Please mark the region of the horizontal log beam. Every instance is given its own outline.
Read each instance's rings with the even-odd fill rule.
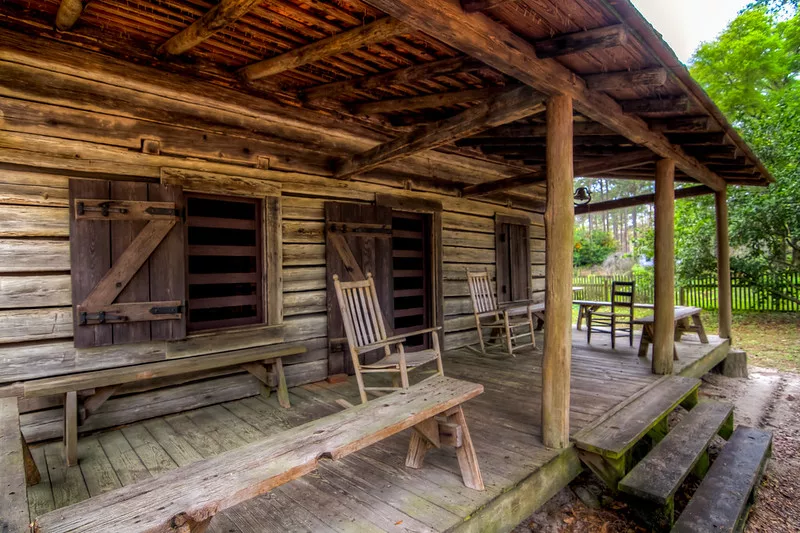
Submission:
[[[513,138],[540,137],[545,137],[547,129],[546,124],[522,124],[516,123],[502,126],[479,133],[462,141],[468,141],[473,139],[484,138],[502,137]],[[578,136],[590,136],[594,135],[603,136],[603,135],[614,136],[618,135],[616,132],[600,124],[592,122],[578,122],[573,125],[573,135]]]
[[[239,72],[246,80],[251,81],[274,75],[335,55],[356,50],[370,44],[384,41],[398,35],[413,32],[411,27],[393,18],[386,17],[370,23],[290,51],[278,56],[243,67]]]
[[[708,130],[711,122],[710,117],[706,116],[700,116],[696,117],[682,117],[674,118],[654,119],[648,120],[651,130],[660,132],[671,133],[698,132],[704,132]]]
[[[417,128],[393,140],[377,146],[367,151],[344,160],[335,168],[334,176],[340,179],[346,179],[398,159],[403,158],[418,152],[435,148],[444,144],[489,128],[517,120],[542,111],[544,98],[529,87],[524,86],[509,90],[467,110],[451,118],[429,125]]]
[[[552,58],[592,50],[620,46],[626,42],[627,36],[624,25],[616,25],[568,34],[558,36],[554,38],[534,43],[537,58]]]
[[[82,13],[85,6],[83,0],[61,0],[56,16],[56,28],[61,31],[67,31],[76,23]]]
[[[627,71],[596,74],[583,76],[589,88],[593,90],[613,90],[663,86],[666,82],[667,78],[667,71],[663,68],[653,68],[637,71]]]
[[[435,108],[483,100],[506,89],[492,86],[491,88],[467,90],[405,98],[400,98],[355,104],[348,106],[353,113],[366,115]]]
[[[664,135],[652,131],[641,118],[624,113],[617,102],[603,93],[589,90],[583,80],[557,61],[537,58],[534,45],[501,24],[482,14],[469,14],[464,12],[458,0],[440,0],[434,3],[423,0],[363,0],[368,4],[410,24],[416,28],[465,53],[545,94],[566,94],[572,97],[577,111],[588,118],[624,135],[635,144],[645,146],[661,157],[675,160],[677,166],[688,175],[716,190],[725,188],[724,180],[678,147],[671,144]]]
[[[723,145],[727,142],[727,137],[725,132],[720,131],[718,132],[679,133],[671,133],[667,134],[668,139],[675,144],[684,145],[704,146],[709,145]]]
[[[343,94],[386,87],[393,85],[400,85],[422,80],[426,80],[440,76],[464,72],[470,72],[488,67],[479,61],[468,57],[457,57],[416,65],[370,76],[366,76],[344,81],[325,84],[308,89],[299,94],[300,98],[306,101],[313,101],[325,98],[334,98]]]
[[[620,169],[629,168],[645,164],[653,161],[655,157],[649,150],[642,150],[631,153],[597,161],[575,162],[573,169],[574,176],[584,177]],[[546,181],[546,169],[543,167],[534,171],[517,176],[478,184],[465,187],[462,191],[462,197],[472,197],[479,196]]]
[[[657,98],[651,99],[629,100],[621,101],[622,112],[634,114],[661,113],[681,113],[689,111],[690,103],[687,97],[681,96],[673,98]]]
[[[601,212],[610,210],[655,203],[655,194],[646,194],[595,203],[591,203],[575,207],[575,215]],[[689,198],[714,193],[714,191],[706,186],[695,186],[676,189],[674,195],[675,199]]]
[[[503,137],[481,138],[471,137],[471,138],[459,140],[456,144],[460,146],[546,146],[546,137]],[[619,135],[616,134],[608,136],[573,136],[573,145],[596,146],[630,146],[631,142],[626,138]]]
[[[469,13],[484,11],[512,1],[513,0],[461,0],[461,5],[464,10]]]
[[[260,0],[223,0],[200,18],[164,43],[158,49],[159,53],[174,55],[181,54],[196,46],[248,13]]]

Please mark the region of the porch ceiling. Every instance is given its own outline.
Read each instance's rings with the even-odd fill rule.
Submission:
[[[371,0],[223,0],[218,3],[202,0],[93,0],[80,12],[81,0],[7,0],[0,5],[0,26],[104,53],[119,58],[190,76],[296,108],[303,108],[343,123],[350,123],[394,140],[451,124],[467,110],[483,106],[513,91],[520,83],[491,60],[479,61],[457,49],[458,43],[437,32],[422,33],[405,7],[396,7],[393,20],[375,6],[384,2]],[[621,116],[620,123],[644,124],[639,145],[581,112],[575,115],[575,170],[586,169],[586,176],[653,179],[655,154],[624,167],[606,162],[642,153],[643,145],[673,149],[685,160],[675,179],[691,182],[700,175],[712,187],[720,177],[729,184],[766,185],[772,178],[652,27],[627,1],[569,0],[553,4],[532,0],[493,2],[463,1],[472,8],[495,5],[481,12],[465,14],[454,0],[440,0],[449,10],[532,43],[538,57],[530,61],[555,65],[577,77],[574,83],[611,102]],[[401,155],[432,149],[498,164],[510,175],[525,175],[523,180],[484,190],[466,190],[467,195],[489,195],[510,190],[541,197],[545,133],[543,108],[533,106],[526,112],[504,115],[505,122],[484,114],[452,135],[402,148]],[[58,18],[62,32],[52,28]],[[499,58],[505,51],[500,47],[495,52]],[[461,186],[476,185],[468,179]]]

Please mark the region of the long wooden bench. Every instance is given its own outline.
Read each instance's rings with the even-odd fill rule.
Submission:
[[[578,305],[579,307],[576,326],[577,330],[581,331],[583,321],[588,311],[597,311],[604,307],[611,307],[611,301],[573,300],[573,305]],[[634,303],[634,308],[651,309],[655,308],[653,304],[639,303]]]
[[[465,486],[482,491],[483,483],[461,404],[483,392],[483,386],[438,375],[408,388],[255,442],[243,447],[98,496],[49,513],[35,520],[34,531],[38,533],[52,533],[73,531],[105,533],[160,532],[202,532],[217,512],[264,493],[314,470],[321,458],[339,459],[406,429],[413,428],[406,464],[411,467],[420,467],[427,449],[448,444],[454,445]]]
[[[26,486],[38,483],[40,479],[38,470],[20,432],[18,401],[16,397],[0,398],[0,532],[9,533],[23,532],[27,530],[29,523],[27,492]]]
[[[681,340],[684,333],[690,332],[694,332],[698,334],[701,343],[708,344],[709,341],[700,317],[701,309],[697,307],[676,306],[674,313],[674,340],[677,342]],[[639,357],[646,357],[649,347],[653,342],[654,332],[653,328],[654,324],[654,315],[650,315],[635,319],[634,324],[642,325],[642,332],[638,354]],[[677,349],[673,345],[673,356],[674,360],[678,360]],[[689,325],[689,319],[693,321]]]
[[[706,476],[681,514],[672,531],[676,533],[703,533],[707,532],[726,533],[743,531],[749,507],[753,502],[760,480],[771,452],[772,434],[755,428],[739,426],[712,465]]]
[[[637,497],[645,501],[636,506],[643,511],[645,518],[653,528],[660,530],[671,528],[674,518],[674,496],[681,484],[691,472],[702,478],[709,466],[708,447],[713,437],[718,434],[727,439],[733,433],[733,405],[719,402],[707,401],[700,403],[687,414],[620,482],[618,487],[620,491]]]
[[[573,438],[582,461],[612,489],[617,490],[619,481],[629,472],[634,465],[632,451],[635,445],[646,436],[657,443],[667,434],[667,419],[669,414],[680,405],[690,408],[697,404],[700,379],[672,376],[666,376],[641,390],[638,394],[575,434]]]
[[[179,375],[187,373],[226,367],[239,366],[251,373],[265,385],[265,392],[269,393],[270,381],[265,364],[271,364],[278,379],[277,392],[280,405],[286,408],[290,407],[287,384],[283,368],[282,357],[303,353],[307,350],[302,344],[276,347],[263,346],[210,355],[190,357],[146,364],[44,378],[22,382],[20,396],[27,398],[64,394],[64,439],[66,454],[66,461],[69,466],[77,464],[77,441],[79,424],[98,410],[103,403],[114,394],[117,387],[127,383]],[[78,391],[94,389],[94,394],[84,399],[82,406],[78,405]]]

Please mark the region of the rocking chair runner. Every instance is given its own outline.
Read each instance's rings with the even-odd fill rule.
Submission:
[[[333,277],[335,289],[358,385],[362,403],[367,403],[366,391],[390,391],[409,388],[408,371],[436,360],[437,370],[434,375],[444,375],[438,336],[439,327],[428,328],[388,338],[372,274],[367,272],[367,279],[363,281],[341,282],[336,274]],[[406,353],[403,344],[407,338],[426,333],[431,333],[431,349]],[[366,373],[393,373],[393,387],[365,387],[362,374]],[[379,349],[384,350],[385,356],[375,363],[361,364],[359,355]]]
[[[486,349],[482,329],[490,327],[492,337],[499,332],[499,336],[504,338],[508,353],[513,356],[515,351],[529,347],[536,348],[534,331],[533,310],[534,303],[530,302],[509,302],[501,308],[497,304],[491,284],[489,272],[473,272],[467,271],[467,277],[482,354],[486,354]],[[523,344],[519,343],[518,339],[530,336],[531,342]],[[521,327],[527,327],[529,332],[517,334],[514,331]],[[483,322],[484,318],[491,318],[491,321]]]
[[[602,312],[590,309],[586,311],[587,337],[587,344],[591,343],[591,333],[603,333],[611,335],[611,345],[614,350],[617,337],[628,337],[630,346],[633,346],[634,296],[635,282],[612,281],[611,312]]]

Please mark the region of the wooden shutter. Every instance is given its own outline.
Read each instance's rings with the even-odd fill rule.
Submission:
[[[519,300],[527,300],[531,298],[531,288],[530,222],[523,218],[496,214],[496,259],[497,281],[497,302],[503,302]]]
[[[70,179],[70,247],[75,347],[80,348],[116,344],[184,338],[186,329],[184,308],[185,286],[184,234],[182,215],[184,206],[182,190],[178,187],[136,182]]]
[[[349,356],[345,357],[343,349],[345,334],[333,284],[332,276],[337,273],[342,281],[366,279],[366,273],[372,272],[388,335],[392,335],[393,316],[392,235],[392,211],[389,207],[351,203],[325,202],[325,212],[327,283],[328,337],[331,348],[329,355],[329,375],[345,373],[352,374],[354,370]],[[381,354],[366,354],[368,362],[372,362]]]

